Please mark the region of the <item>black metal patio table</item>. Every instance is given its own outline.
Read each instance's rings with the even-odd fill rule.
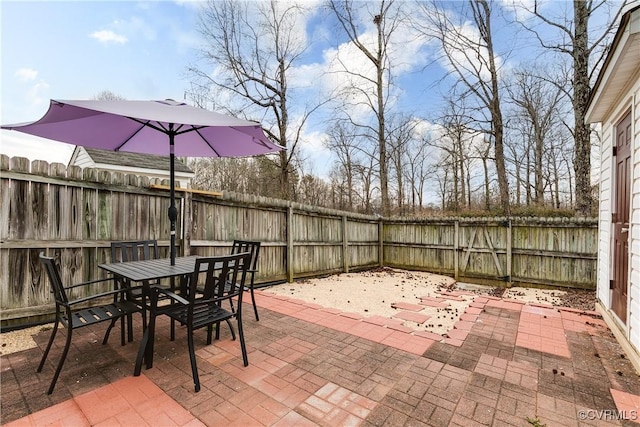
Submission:
[[[159,279],[174,278],[192,274],[194,270],[197,256],[188,256],[175,258],[175,265],[171,265],[170,259],[167,258],[111,263],[98,264],[100,268],[134,282],[142,283],[143,300],[147,301],[151,295],[151,289],[150,282]],[[142,361],[144,358],[148,370],[153,364],[153,357],[154,337],[148,332],[155,329],[148,325],[144,332],[138,351],[134,372],[134,376],[139,376],[141,369]],[[150,309],[154,308],[153,302]],[[155,318],[151,315],[151,319]]]

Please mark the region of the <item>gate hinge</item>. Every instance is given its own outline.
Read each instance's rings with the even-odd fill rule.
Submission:
[[[614,146],[612,148],[612,155],[615,156],[617,155],[617,148],[618,147]]]
[[[614,284],[615,282],[612,278],[610,281],[610,289],[614,289]]]

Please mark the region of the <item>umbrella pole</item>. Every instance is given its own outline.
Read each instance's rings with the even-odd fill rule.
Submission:
[[[175,206],[175,168],[174,164],[175,160],[174,147],[174,139],[175,135],[173,131],[173,124],[169,124],[170,161],[170,205],[168,213],[170,221],[170,261],[171,265],[175,265],[176,251],[175,247],[176,239],[176,230],[177,210]]]

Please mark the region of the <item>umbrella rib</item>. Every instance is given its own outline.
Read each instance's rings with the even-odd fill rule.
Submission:
[[[143,125],[140,127],[127,138],[119,145],[117,147],[116,146],[114,151],[120,151],[120,149],[124,146],[136,135],[147,125],[143,122],[133,119],[135,121]]]
[[[190,126],[188,129],[180,131],[176,131],[176,135],[178,135],[195,131],[197,132],[200,129],[202,129],[206,127],[207,126],[198,126],[190,125]],[[181,127],[177,129],[179,130],[185,125],[181,125]]]
[[[127,118],[140,124],[144,127],[146,126],[163,133],[168,133],[168,130],[163,127],[159,122],[157,126],[151,123],[151,120],[142,120],[132,117],[127,117]]]
[[[197,133],[207,146],[209,146],[214,153],[219,157],[223,157],[218,152],[200,132],[200,128],[194,128],[193,130]]]

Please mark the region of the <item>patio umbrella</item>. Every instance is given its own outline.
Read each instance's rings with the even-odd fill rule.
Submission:
[[[107,150],[164,155],[170,155],[170,206],[169,210],[171,246],[170,250],[171,264],[175,265],[175,224],[177,217],[175,202],[175,173],[174,168],[175,156],[194,157],[240,157],[258,155],[280,151],[283,147],[270,141],[265,135],[259,123],[244,120],[180,103],[172,100],[155,101],[103,100],[51,100],[48,112],[40,119],[33,122],[0,126],[4,129],[14,130],[70,144]]]

